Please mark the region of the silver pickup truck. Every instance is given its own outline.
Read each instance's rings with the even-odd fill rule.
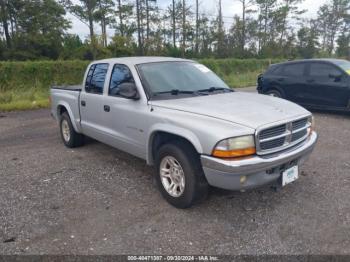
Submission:
[[[178,208],[186,208],[206,197],[209,185],[230,190],[245,190],[268,184],[284,186],[298,179],[299,168],[312,151],[317,140],[317,135],[313,129],[313,118],[310,112],[295,104],[282,99],[263,95],[233,91],[216,75],[208,68],[194,61],[170,58],[148,57],[132,57],[95,61],[88,66],[82,86],[55,86],[51,88],[52,115],[58,121],[63,142],[68,147],[82,146],[85,135],[146,160],[149,165],[154,165],[156,172],[155,176],[160,192],[167,201]]]

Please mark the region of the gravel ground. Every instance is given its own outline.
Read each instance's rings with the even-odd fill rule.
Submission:
[[[204,254],[350,254],[350,116],[315,112],[319,141],[313,154],[303,167],[300,179],[278,192],[274,192],[267,187],[243,193],[212,189],[208,200],[202,204],[187,210],[177,210],[163,200],[155,187],[152,177],[153,169],[143,161],[105,145],[91,140],[83,147],[73,150],[65,148],[60,139],[56,122],[50,118],[48,109],[23,112],[1,113],[0,121],[0,254]]]

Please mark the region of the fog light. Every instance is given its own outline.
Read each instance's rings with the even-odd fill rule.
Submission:
[[[246,182],[247,178],[246,176],[241,176],[240,179],[240,183],[243,184]]]

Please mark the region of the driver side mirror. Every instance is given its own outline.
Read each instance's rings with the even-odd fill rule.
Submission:
[[[136,83],[121,83],[119,87],[118,95],[124,98],[129,99],[136,100],[140,99],[140,97],[138,93],[137,88],[135,84]]]
[[[334,82],[338,82],[341,81],[342,77],[342,75],[340,74],[329,74],[329,78],[334,79]]]

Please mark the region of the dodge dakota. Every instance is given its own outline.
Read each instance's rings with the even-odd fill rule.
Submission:
[[[237,92],[228,87],[218,76],[205,66],[194,61],[181,59],[153,57],[131,57],[95,61],[88,66],[81,86],[52,86],[51,91],[51,113],[58,122],[63,143],[70,148],[83,145],[85,135],[142,159],[155,166],[155,178],[162,196],[172,205],[179,208],[186,208],[206,198],[209,186],[242,191],[268,184],[284,186],[298,179],[300,165],[307,159],[316,144],[317,138],[311,113],[305,109],[291,102],[279,98],[244,92]]]

